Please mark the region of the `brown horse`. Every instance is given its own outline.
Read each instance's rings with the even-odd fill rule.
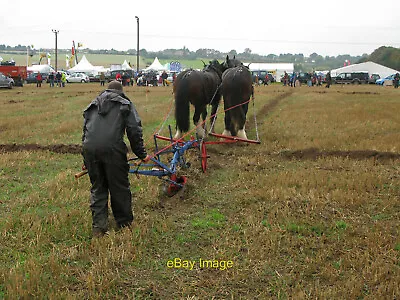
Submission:
[[[194,105],[195,109],[193,117],[193,122],[196,127],[196,132],[200,138],[204,138],[205,134],[205,131],[203,127],[199,125],[200,116],[202,117],[203,121],[206,120],[207,114],[207,105],[212,105],[211,115],[214,116],[221,98],[221,92],[219,88],[222,80],[222,74],[225,69],[225,65],[220,63],[216,60],[212,60],[208,65],[204,65],[204,69],[200,71],[190,69],[180,73],[175,80],[173,89],[175,100],[175,115],[177,131],[174,138],[178,139],[182,137],[182,133],[189,131],[190,123],[189,119],[190,111],[190,104]],[[213,116],[210,121],[211,125],[213,122]]]
[[[248,109],[248,102],[254,94],[252,82],[252,77],[248,67],[244,66],[240,61],[234,58],[230,60],[228,55],[224,66],[228,69],[223,74],[221,88],[224,101],[225,119],[225,127],[223,135],[230,136],[237,136],[244,139],[247,139],[245,128],[246,117]]]

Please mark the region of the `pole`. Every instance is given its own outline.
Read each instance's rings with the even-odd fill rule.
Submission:
[[[137,74],[139,74],[139,17],[137,16],[134,17],[137,19]]]
[[[57,36],[59,32],[58,30],[52,29],[52,32],[55,33],[55,70],[57,73],[58,69],[58,58],[57,54],[58,56],[57,40]]]
[[[73,45],[74,49],[75,57],[76,64],[78,64],[78,61],[77,50],[75,46],[75,42],[73,40]]]

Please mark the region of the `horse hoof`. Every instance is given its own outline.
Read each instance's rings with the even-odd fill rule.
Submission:
[[[203,128],[199,127],[197,127],[196,132],[199,138],[204,139],[205,135],[205,130]]]
[[[182,134],[180,130],[178,130],[175,135],[174,138],[175,139],[180,139],[182,136]]]
[[[246,139],[247,141],[247,136],[244,130],[239,130],[237,134],[238,137],[242,139]]]
[[[231,132],[225,129],[222,134],[222,135],[227,136],[231,136]]]

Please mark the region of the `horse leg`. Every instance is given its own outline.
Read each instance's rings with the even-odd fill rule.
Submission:
[[[232,135],[230,130],[231,126],[231,120],[230,111],[226,111],[225,114],[224,120],[225,126],[225,128],[222,134],[223,135],[227,136],[231,136]]]
[[[193,116],[193,122],[196,127],[196,132],[200,139],[205,137],[205,131],[203,127],[204,126],[199,126],[200,114],[199,110],[196,106],[195,111],[195,112]]]
[[[203,121],[203,125],[201,126],[204,130],[204,135],[206,135],[206,123],[204,122],[207,118],[207,107],[205,106],[201,114],[202,119]]]
[[[214,127],[216,119],[217,119],[216,112],[217,114],[218,104],[214,105],[212,105],[212,108],[210,122],[210,129],[212,133],[215,133]]]
[[[247,139],[247,136],[245,130],[245,125],[248,108],[248,103],[247,103],[240,107],[242,111],[241,118],[241,119],[239,122],[238,130],[237,135],[238,137],[243,139]]]

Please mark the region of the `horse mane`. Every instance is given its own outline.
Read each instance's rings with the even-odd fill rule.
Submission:
[[[214,71],[218,75],[221,80],[222,78],[222,74],[224,70],[221,69],[224,68],[218,61],[219,60],[213,59],[215,60],[210,61],[208,65],[205,65],[203,71],[205,72]],[[221,68],[219,68],[215,65],[217,65]]]

